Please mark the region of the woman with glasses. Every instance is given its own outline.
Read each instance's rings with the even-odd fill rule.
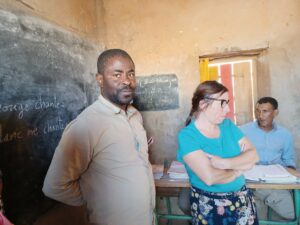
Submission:
[[[177,157],[185,166],[189,175],[191,186],[190,196],[192,219],[192,225],[204,224],[225,225],[259,224],[256,214],[256,209],[252,194],[245,186],[245,179],[242,174],[244,170],[250,169],[258,160],[258,156],[255,149],[252,145],[235,124],[230,119],[226,118],[226,114],[230,111],[229,106],[228,89],[224,86],[216,81],[207,81],[200,84],[195,91],[192,100],[192,108],[189,116],[186,122],[186,127],[181,130],[178,135],[178,150]]]

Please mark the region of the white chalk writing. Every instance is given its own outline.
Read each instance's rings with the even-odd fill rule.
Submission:
[[[18,114],[18,118],[21,119],[23,118],[24,112],[26,112],[30,110],[30,108],[28,104],[24,103],[25,104],[21,103],[18,103],[14,104],[10,104],[4,105],[6,104],[0,104],[0,113],[3,112],[3,113],[8,112],[19,112]]]
[[[56,97],[55,94],[52,101],[47,101],[42,99],[42,96],[39,96],[38,102],[37,100],[34,105],[34,109],[38,110],[49,109],[47,108],[52,108],[59,109],[57,108],[62,108],[65,106],[62,103],[58,102]]]
[[[61,118],[59,117],[54,121],[47,121],[45,126],[43,130],[44,135],[45,134],[57,131],[62,130],[65,128],[65,124]]]
[[[9,142],[21,140],[28,137],[38,136],[38,129],[36,128],[28,128],[22,127],[16,128],[12,131],[4,133],[2,127],[1,123],[0,125],[0,143],[4,143]]]
[[[63,103],[58,101],[56,95],[54,95],[53,98],[46,100],[41,96],[39,96],[37,100],[30,103],[25,103],[19,102],[12,104],[11,103],[5,104],[0,104],[0,113],[15,112],[19,113],[18,114],[18,119],[22,119],[23,118],[25,113],[34,110],[39,110],[56,109],[63,108],[65,107]]]

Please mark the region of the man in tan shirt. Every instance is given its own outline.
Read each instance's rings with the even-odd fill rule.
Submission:
[[[101,88],[101,94],[98,100],[86,109],[66,127],[55,153],[44,182],[43,191],[46,196],[68,205],[77,207],[85,205],[89,224],[98,225],[152,225],[154,216],[153,212],[155,205],[155,190],[151,167],[148,158],[148,151],[147,140],[140,113],[131,105],[136,85],[135,70],[135,65],[128,53],[119,49],[112,49],[103,52],[98,59],[96,80]]]

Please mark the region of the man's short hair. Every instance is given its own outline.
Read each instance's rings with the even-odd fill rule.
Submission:
[[[278,103],[276,99],[272,97],[264,97],[260,98],[257,102],[258,104],[269,103],[272,105],[274,110],[278,109]]]
[[[103,74],[105,69],[106,64],[108,60],[109,59],[116,56],[121,56],[130,59],[134,65],[134,63],[132,59],[129,54],[125,51],[121,49],[110,49],[101,53],[98,58],[97,65],[97,69],[99,74]]]

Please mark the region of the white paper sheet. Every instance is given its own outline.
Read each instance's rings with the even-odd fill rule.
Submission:
[[[292,183],[297,181],[297,177],[296,177],[291,174],[282,166],[278,164],[274,164],[276,165],[255,165],[252,169],[245,172],[244,175],[247,180],[258,181],[263,181],[273,183]]]

